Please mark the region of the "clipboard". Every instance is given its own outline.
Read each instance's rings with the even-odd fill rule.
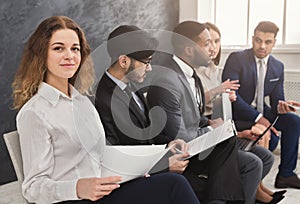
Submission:
[[[277,121],[279,117],[278,115],[273,122],[273,123],[270,124],[264,131],[264,132],[259,135],[256,140],[243,139],[238,141],[238,145],[239,149],[246,151],[250,151],[258,142],[267,132],[268,130],[269,132],[270,128],[274,126]]]

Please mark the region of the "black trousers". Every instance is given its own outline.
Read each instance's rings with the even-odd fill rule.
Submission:
[[[124,203],[137,204],[186,204],[184,203],[193,204],[200,204],[190,185],[186,179],[182,176],[178,174],[172,173],[162,173],[160,174],[154,175],[148,178],[142,178],[131,181],[123,184],[117,189],[113,191],[110,195],[106,196],[101,199],[97,201],[82,200],[74,201],[66,201],[60,203],[64,204],[120,204]]]
[[[200,155],[203,159],[199,161],[199,154],[190,159],[190,162],[188,166],[183,175],[188,179],[197,196],[201,202],[205,203],[214,200],[236,201],[240,201],[244,200],[244,194],[241,180],[240,176],[240,172],[238,162],[238,152],[236,146],[236,137],[232,137],[205,152]],[[206,178],[200,176],[198,175],[204,175],[208,177]]]

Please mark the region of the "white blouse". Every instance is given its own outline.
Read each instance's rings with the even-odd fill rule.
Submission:
[[[79,178],[96,177],[100,177],[101,173],[101,157],[105,142],[105,134],[98,113],[89,99],[85,96],[79,94],[75,88],[70,85],[71,91],[71,98],[48,84],[42,83],[39,88],[38,92],[22,107],[17,116],[17,129],[20,136],[21,151],[23,160],[24,180],[22,187],[23,195],[29,202],[40,203],[51,203],[60,202],[66,200],[78,200],[76,192],[76,185]]]
[[[220,93],[218,94],[213,91],[214,89],[222,84],[221,77],[223,69],[219,67],[213,64],[213,63],[214,62],[210,63],[208,67],[200,67],[196,69],[195,69],[197,74],[200,78],[204,89],[204,92],[211,91],[209,92],[211,100],[212,101],[206,101],[206,109],[204,115],[211,115],[212,113],[213,105],[213,101]]]

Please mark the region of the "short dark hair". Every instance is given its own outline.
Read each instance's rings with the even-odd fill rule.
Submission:
[[[254,35],[256,31],[260,31],[266,33],[273,33],[274,35],[274,37],[276,37],[279,30],[278,26],[274,23],[269,21],[261,21],[256,27],[254,31]]]
[[[158,41],[154,38],[150,36],[150,34],[136,26],[132,25],[121,25],[112,31],[109,35],[107,41],[107,50],[109,54],[112,59],[112,64],[116,62],[120,55],[126,55],[129,57],[139,60],[145,59],[153,55],[158,45]]]
[[[184,21],[176,26],[173,31],[174,32],[172,36],[172,43],[175,53],[181,52],[185,45],[186,46],[189,42],[190,44],[189,40],[194,41],[192,42],[197,42],[200,40],[199,35],[201,33],[206,29],[205,25],[198,22],[192,21]]]

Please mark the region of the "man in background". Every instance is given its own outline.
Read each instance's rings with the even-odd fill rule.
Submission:
[[[299,106],[300,104],[292,101],[285,101],[284,92],[284,64],[271,55],[272,50],[276,42],[276,36],[279,29],[274,23],[267,21],[262,21],[256,26],[252,40],[252,48],[230,54],[225,65],[222,77],[223,82],[227,79],[235,80],[239,80],[240,87],[237,93],[237,99],[233,104],[233,115],[235,121],[249,122],[250,126],[255,123],[261,124],[267,127],[273,122],[279,113],[279,118],[275,125],[271,128],[272,132],[269,148],[272,152],[276,147],[279,141],[278,130],[281,131],[281,150],[279,170],[275,182],[275,187],[280,188],[285,188],[290,187],[300,189],[300,180],[294,172],[297,164],[298,154],[298,149],[300,130],[300,118],[295,114],[289,113],[296,110],[288,105],[294,105]],[[267,105],[264,100],[268,96],[270,100],[270,105]]]

